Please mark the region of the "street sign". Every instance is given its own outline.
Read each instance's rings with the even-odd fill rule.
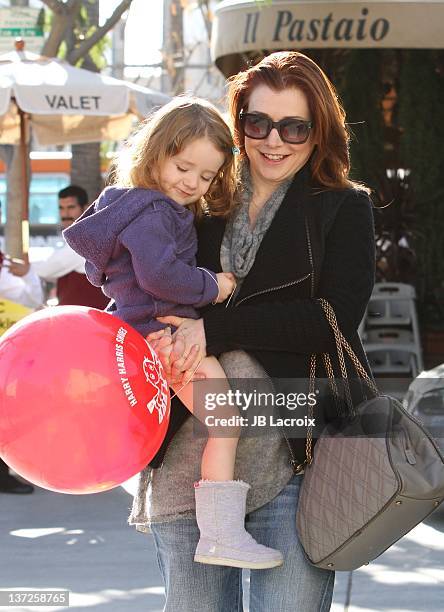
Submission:
[[[40,9],[36,8],[20,7],[14,7],[10,8],[0,8],[0,53],[8,52],[14,50],[14,40],[17,36],[23,38],[26,44],[26,50],[33,52],[40,53],[44,41],[42,28],[38,21]]]

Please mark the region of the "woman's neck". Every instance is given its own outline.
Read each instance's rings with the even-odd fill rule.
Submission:
[[[256,176],[252,172],[251,179],[251,192],[252,190],[251,204],[260,209],[264,206],[279,185],[274,183],[262,180]]]
[[[252,175],[251,180],[251,194],[249,204],[249,210],[250,228],[253,229],[256,223],[258,217],[262,209],[273,193],[278,186],[264,181],[256,180]]]

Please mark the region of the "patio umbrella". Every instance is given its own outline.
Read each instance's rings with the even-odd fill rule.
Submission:
[[[21,144],[22,173],[25,180],[28,154],[29,131],[30,127],[40,145],[94,142],[105,140],[120,140],[128,135],[135,119],[145,118],[152,109],[166,103],[170,98],[162,93],[127,82],[72,66],[56,58],[47,58],[25,51],[23,41],[17,41],[15,51],[0,55],[0,144]],[[28,215],[28,189],[22,189],[22,218],[26,236]]]

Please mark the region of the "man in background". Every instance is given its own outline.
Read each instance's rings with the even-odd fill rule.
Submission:
[[[64,242],[45,260],[32,263],[31,268],[41,279],[49,282],[56,283],[56,293],[59,305],[80,305],[94,307],[100,309],[105,308],[109,300],[100,289],[90,284],[86,277],[84,268],[85,260],[73,250]],[[71,185],[58,192],[61,226],[63,230],[69,227],[75,220],[79,218],[88,205],[88,197],[86,192],[82,187]],[[29,271],[29,264],[19,265],[11,266],[11,271],[18,276],[21,276]]]

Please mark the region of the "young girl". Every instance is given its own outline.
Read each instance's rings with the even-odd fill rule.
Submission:
[[[63,234],[69,245],[86,259],[86,272],[89,280],[114,301],[112,313],[130,324],[144,336],[164,327],[155,317],[170,315],[197,318],[196,308],[224,301],[235,288],[234,276],[227,273],[216,273],[196,266],[197,239],[194,222],[208,210],[212,215],[228,216],[233,206],[235,185],[233,140],[229,128],[216,108],[204,100],[178,97],[155,113],[141,128],[117,163],[116,186],[106,188],[95,203]],[[201,536],[196,550],[195,561],[255,569],[275,567],[282,564],[282,553],[257,543],[244,528],[246,494],[250,485],[233,479],[236,449],[240,432],[236,427],[225,429],[210,427],[201,465],[201,480],[195,484],[196,514]],[[199,366],[199,372],[216,385],[219,393],[229,389],[224,371],[215,357],[206,357]],[[182,402],[193,412],[193,384],[176,390]],[[238,415],[236,408],[224,407],[223,418]]]

